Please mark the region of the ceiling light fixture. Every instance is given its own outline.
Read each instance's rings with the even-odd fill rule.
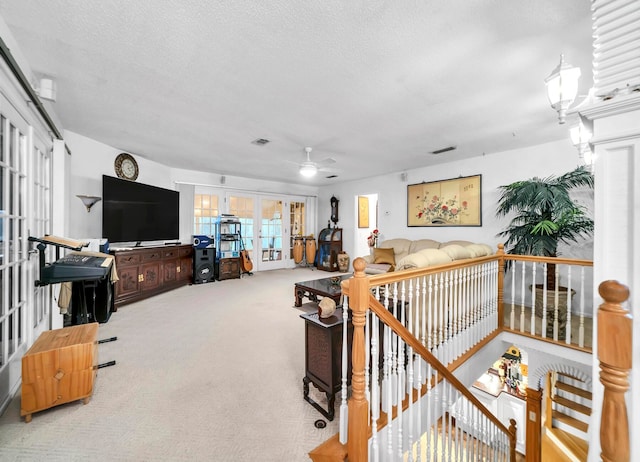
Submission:
[[[316,165],[311,162],[303,162],[300,166],[299,170],[300,174],[306,177],[311,177],[315,176],[317,172],[317,168]]]
[[[578,90],[578,82],[581,72],[578,67],[574,67],[564,61],[564,55],[561,54],[559,64],[545,80],[548,98],[552,108],[558,112],[559,123],[564,124],[568,108],[576,98]]]

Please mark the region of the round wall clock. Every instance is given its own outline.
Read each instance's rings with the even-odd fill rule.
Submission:
[[[135,159],[130,154],[124,153],[120,153],[116,158],[114,164],[115,172],[118,177],[121,178],[133,181],[137,179],[139,172],[139,168],[137,163]]]

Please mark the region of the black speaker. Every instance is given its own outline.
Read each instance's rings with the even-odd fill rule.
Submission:
[[[212,282],[215,280],[214,273],[214,265],[216,249],[214,248],[194,248],[194,260],[193,258],[194,265],[193,272],[194,284]]]

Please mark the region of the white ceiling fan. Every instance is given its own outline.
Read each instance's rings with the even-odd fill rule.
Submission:
[[[324,169],[330,165],[336,162],[334,158],[327,158],[321,161],[317,162],[311,161],[310,156],[312,149],[311,147],[305,147],[306,156],[306,160],[299,165],[299,170],[300,174],[306,177],[313,177],[320,170]]]

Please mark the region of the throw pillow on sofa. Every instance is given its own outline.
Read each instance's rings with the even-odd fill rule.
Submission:
[[[393,248],[374,248],[374,259],[373,264],[387,264],[391,265],[390,271],[394,271],[395,267],[395,256]]]

